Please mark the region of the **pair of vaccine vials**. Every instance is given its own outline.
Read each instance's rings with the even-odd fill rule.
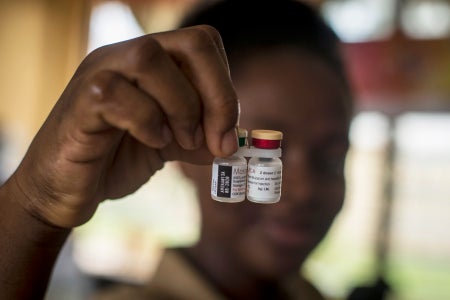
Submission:
[[[282,132],[271,130],[251,130],[251,146],[248,145],[248,131],[238,127],[239,149],[235,154],[226,158],[215,158],[212,167],[211,194],[212,199],[223,202],[241,202],[247,198],[250,201],[258,203],[275,203],[279,201],[281,194],[282,171],[281,148]]]

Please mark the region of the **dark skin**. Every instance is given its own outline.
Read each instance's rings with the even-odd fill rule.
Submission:
[[[236,67],[236,92],[231,81],[226,57],[218,33],[210,27],[201,26],[192,28],[151,35],[102,48],[89,55],[80,66],[34,140],[18,170],[0,189],[0,299],[38,299],[43,297],[54,262],[71,229],[88,221],[103,200],[119,198],[135,191],[169,160],[208,165],[202,169],[185,167],[186,172],[199,186],[203,223],[200,243],[185,252],[222,292],[234,299],[262,299],[266,296],[281,298],[277,283],[281,279],[295,274],[310,252],[323,237],[341,206],[344,197],[343,162],[348,145],[347,137],[348,119],[343,103],[346,94],[335,74],[315,56],[291,49],[257,55]],[[210,164],[214,156],[228,156],[237,149],[234,127],[238,118],[238,95],[242,102],[242,126],[249,129],[263,128],[283,131],[284,167],[282,198],[277,205],[261,205],[248,202],[228,205],[211,200],[209,194]]]
[[[145,36],[99,49],[90,54],[81,64],[32,143],[19,168],[0,189],[0,299],[36,299],[43,298],[54,262],[71,229],[88,221],[103,200],[119,198],[135,191],[169,160],[176,160],[199,164],[209,164],[214,156],[228,156],[237,149],[235,127],[238,117],[237,96],[230,78],[227,60],[218,32],[209,26],[197,26],[191,28]]]
[[[314,247],[321,241],[342,205],[345,191],[343,168],[348,145],[347,137],[349,118],[346,102],[347,92],[336,75],[320,58],[294,48],[281,48],[267,52],[259,52],[233,66],[235,86],[242,106],[241,127],[249,129],[272,129],[283,131],[283,171],[282,194],[280,202],[271,205],[257,204],[246,201],[236,204],[225,204],[210,200],[210,168],[183,164],[184,172],[197,184],[201,207],[203,224],[199,244],[184,251],[219,287],[231,299],[275,299],[283,299],[278,283],[281,279],[298,275],[300,267]]]

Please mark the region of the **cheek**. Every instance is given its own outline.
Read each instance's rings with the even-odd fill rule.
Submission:
[[[259,233],[256,228],[259,221],[258,210],[256,207],[248,209],[248,201],[232,204],[225,204],[212,200],[208,203],[204,203],[203,208],[203,232],[204,234],[203,239],[208,241],[210,245],[217,245],[225,251],[229,253],[233,258],[241,263],[245,263],[248,259],[248,252],[253,253],[258,252],[257,249],[261,248]]]
[[[345,179],[342,175],[339,179],[334,180],[332,184],[331,185],[330,191],[329,193],[331,194],[330,199],[331,197],[335,199],[335,202],[334,200],[336,210],[339,211],[341,208],[345,197],[346,187]]]
[[[323,222],[326,227],[330,225],[335,217],[340,211],[342,208],[345,197],[345,183],[343,178],[328,181],[323,183],[321,191],[322,191],[320,199],[322,199],[319,204],[317,208],[319,212],[322,216],[322,219],[329,222]]]

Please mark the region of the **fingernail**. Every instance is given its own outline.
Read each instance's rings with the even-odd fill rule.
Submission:
[[[161,137],[164,144],[165,145],[169,144],[172,140],[173,136],[171,130],[168,126],[167,124],[163,124],[162,128],[161,129]]]
[[[237,129],[233,128],[226,133],[225,133],[222,139],[221,148],[223,154],[227,156],[228,156],[236,152],[238,147],[238,143],[236,130]]]
[[[240,122],[241,108],[240,102],[238,98],[237,102],[238,108],[238,114],[236,126],[239,127]]]

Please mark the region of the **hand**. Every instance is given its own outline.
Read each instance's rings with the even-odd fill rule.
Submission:
[[[213,156],[228,156],[237,149],[235,127],[238,117],[238,101],[230,79],[226,55],[218,32],[209,26],[196,26],[175,31],[143,36],[135,39],[99,48],[86,57],[78,69],[32,143],[22,163],[7,184],[14,187],[15,197],[28,212],[45,222],[55,226],[69,228],[82,224],[91,218],[99,203],[105,199],[119,198],[135,191],[169,160],[181,160],[199,164],[210,163]]]

